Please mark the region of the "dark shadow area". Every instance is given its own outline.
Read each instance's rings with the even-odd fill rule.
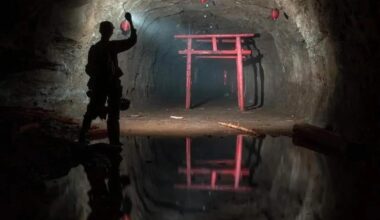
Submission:
[[[374,25],[379,19],[379,2],[354,0],[350,1],[338,0],[325,5],[324,11],[327,22],[326,28],[336,47],[336,54],[338,66],[338,74],[335,80],[334,92],[329,101],[329,115],[327,127],[349,141],[359,143],[361,147],[356,147],[354,155],[360,155],[364,152],[378,152],[380,147],[380,140],[379,136],[380,128],[380,95],[378,87],[380,83],[379,68],[379,30],[378,25]],[[353,164],[353,160],[337,160],[329,158],[328,165],[332,175],[333,189],[337,199],[337,211],[333,219],[375,219],[379,217],[378,211],[380,202],[380,174],[378,163],[368,160]]]
[[[33,220],[52,219],[52,216],[61,216],[53,219],[77,219],[77,206],[82,206],[81,202],[85,202],[83,193],[87,190],[83,185],[75,186],[77,190],[83,190],[76,194],[70,186],[76,178],[81,178],[78,174],[80,165],[84,166],[86,176],[90,185],[88,193],[88,204],[92,210],[88,217],[89,220],[118,220],[122,217],[130,216],[132,205],[131,199],[122,195],[122,188],[129,185],[129,178],[125,176],[120,176],[119,169],[121,158],[120,154],[121,148],[102,143],[86,146],[79,145],[72,142],[42,134],[38,131],[29,131],[21,136],[11,136],[4,142],[8,148],[1,148],[1,163],[0,204],[3,208],[2,218],[10,220],[29,219]],[[59,202],[64,198],[63,204]],[[60,211],[65,213],[54,213]]]
[[[251,65],[253,69],[253,79],[254,77],[253,88],[255,90],[251,91],[254,93],[253,103],[252,104],[245,107],[248,110],[250,110],[258,108],[263,107],[264,103],[264,70],[262,64],[262,60],[264,57],[259,48],[257,47],[255,39],[260,37],[260,34],[256,34],[254,38],[250,38],[245,40],[244,45],[246,48],[252,51],[252,54],[248,56],[247,60],[244,62],[244,66]]]
[[[213,94],[215,95],[203,97],[203,99],[191,105],[191,108],[194,108],[201,107],[201,106],[206,104],[214,100],[218,100],[223,97],[223,94]]]
[[[249,168],[249,178],[248,178],[250,186],[256,186],[256,182],[254,181],[256,169],[258,168],[262,161],[261,154],[262,146],[264,138],[254,138],[250,144],[248,152],[248,158],[245,163],[247,165],[245,166]]]
[[[209,103],[212,105],[225,106],[237,106],[236,92],[234,91],[236,88],[236,65],[234,60],[230,59],[222,59],[218,60],[206,59],[195,60],[194,65],[192,91],[192,108],[200,107]],[[226,46],[231,46],[224,44],[219,45],[220,49],[226,49]]]

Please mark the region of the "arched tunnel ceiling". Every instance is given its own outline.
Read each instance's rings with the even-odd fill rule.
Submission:
[[[306,1],[298,2],[286,0],[268,1],[255,1],[251,0],[241,1],[229,1],[225,0],[211,1],[208,8],[194,0],[182,1],[121,1],[117,0],[111,1],[102,1],[90,0],[62,2],[58,1],[45,1],[40,0],[31,5],[29,10],[33,11],[34,17],[39,22],[48,26],[52,25],[64,35],[75,40],[88,36],[89,28],[94,28],[99,22],[99,20],[108,20],[119,23],[123,15],[123,8],[130,11],[136,16],[135,20],[141,24],[170,16],[184,12],[194,12],[194,15],[190,15],[181,22],[186,23],[193,23],[193,25],[209,23],[209,19],[203,19],[203,15],[207,15],[219,25],[221,29],[226,31],[240,28],[253,30],[257,33],[264,32],[271,32],[276,31],[283,34],[283,37],[291,36],[290,40],[312,42],[322,38],[320,29],[313,6],[313,1]],[[280,19],[275,22],[270,19],[270,10],[273,8],[280,8],[282,13],[280,16],[284,17],[283,13],[287,14],[288,19]],[[230,21],[231,26],[222,26],[229,23],[224,20]],[[49,15],[45,10],[49,7]],[[303,38],[296,34],[301,33]],[[41,4],[47,5],[41,8]]]
[[[240,1],[230,1],[224,0],[210,1],[210,5],[207,9],[196,0],[177,1],[121,1],[117,0],[109,1],[84,0],[80,1],[51,1],[35,0],[28,2],[28,6],[18,13],[17,19],[25,20],[21,22],[30,22],[31,16],[34,23],[41,26],[54,26],[55,29],[61,30],[62,34],[75,40],[85,37],[89,32],[89,28],[96,26],[99,20],[110,20],[117,23],[122,19],[123,13],[123,7],[131,12],[144,21],[151,19],[158,19],[185,11],[195,11],[207,14],[212,14],[218,17],[231,21],[235,26],[248,27],[252,27],[258,32],[269,32],[277,30],[285,35],[283,36],[291,35],[293,39],[303,41],[295,33],[300,32],[306,42],[316,42],[322,38],[321,23],[317,18],[318,2],[310,0],[306,1],[279,0],[267,1],[256,1],[252,0]],[[278,8],[288,15],[289,19],[281,19],[275,22],[271,21],[270,16],[270,8]],[[203,21],[195,15],[191,19],[198,21]],[[20,0],[20,6],[23,2]],[[282,13],[281,17],[285,17]]]
[[[187,26],[192,24],[192,29],[199,32],[206,27],[213,23],[219,25],[219,30],[215,28],[209,31],[216,32],[231,32],[245,30],[257,33],[277,31],[283,33],[284,37],[291,35],[293,40],[298,41],[302,41],[302,36],[296,34],[301,32],[297,29],[297,25],[292,17],[293,13],[290,6],[296,4],[290,1],[255,1],[251,0],[243,1],[233,1],[221,0],[208,2],[209,8],[199,2],[194,0],[182,1],[176,1],[124,1],[108,2],[111,4],[103,3],[103,7],[115,8],[115,5],[128,11],[134,13],[137,25],[142,25],[172,16],[181,14],[179,22]],[[271,9],[276,8],[284,8],[280,4],[285,4],[290,11],[288,13],[285,8],[282,12],[286,14],[287,19],[281,19],[275,22],[270,18]],[[105,10],[106,15],[101,16],[113,20],[116,18],[120,20],[122,13],[111,10]],[[186,26],[184,31],[188,31]],[[318,34],[317,32],[312,34]]]

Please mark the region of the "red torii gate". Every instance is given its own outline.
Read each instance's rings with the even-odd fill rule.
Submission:
[[[243,38],[247,38],[254,37],[254,34],[212,34],[208,35],[175,35],[174,37],[177,39],[187,39],[187,49],[178,51],[180,55],[186,55],[187,60],[186,67],[186,109],[190,109],[191,105],[191,71],[192,55],[194,55],[198,58],[221,59],[236,59],[237,77],[237,87],[238,103],[240,111],[244,111],[244,87],[243,64],[243,59],[245,55],[249,55],[253,52],[250,50],[246,50],[242,49],[241,43]],[[196,50],[192,48],[193,40],[200,42],[212,42],[212,50]],[[218,41],[224,43],[235,43],[235,50],[218,50]]]

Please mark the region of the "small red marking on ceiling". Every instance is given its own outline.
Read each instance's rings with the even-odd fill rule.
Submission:
[[[277,20],[279,18],[280,14],[279,9],[275,8],[273,10],[272,8],[271,16],[273,20]]]

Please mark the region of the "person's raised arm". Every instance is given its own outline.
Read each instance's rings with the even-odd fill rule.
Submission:
[[[137,41],[137,37],[136,30],[132,21],[132,17],[130,13],[128,11],[125,15],[126,20],[130,23],[131,32],[129,38],[124,40],[118,40],[112,41],[110,42],[111,50],[116,53],[119,53],[125,51],[129,49],[135,45]]]

